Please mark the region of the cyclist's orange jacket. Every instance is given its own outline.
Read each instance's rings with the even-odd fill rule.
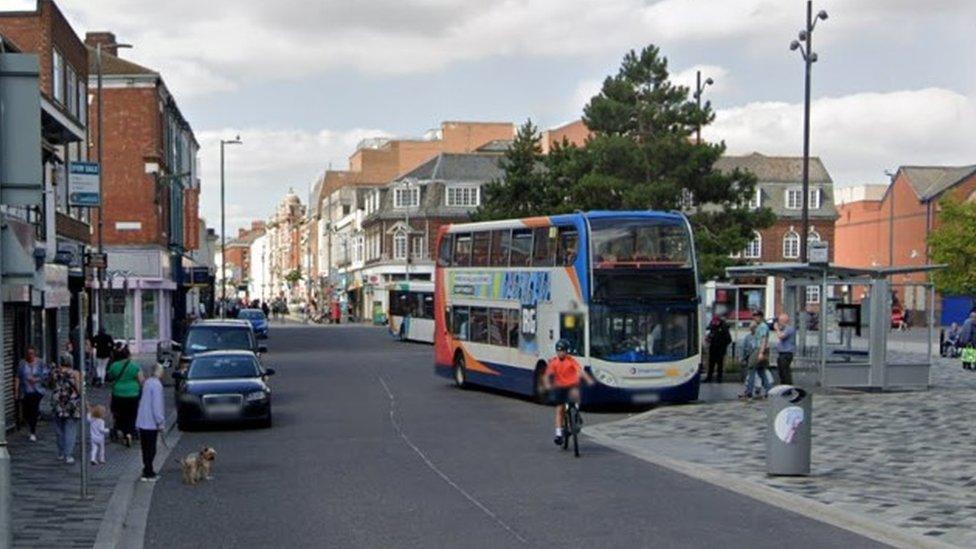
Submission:
[[[551,359],[548,363],[545,375],[546,377],[553,376],[555,388],[566,388],[579,386],[581,377],[581,368],[578,362],[572,357],[568,355],[563,360],[557,356]]]

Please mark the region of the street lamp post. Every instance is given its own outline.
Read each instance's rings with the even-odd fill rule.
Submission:
[[[412,204],[411,181],[408,179],[404,179],[403,184],[406,190],[408,203],[405,209],[406,239],[406,253],[405,276],[405,281],[410,282],[411,253],[411,236],[412,230],[410,224],[410,216],[409,212]]]
[[[826,20],[828,16],[827,11],[821,10],[814,18],[812,8],[812,0],[807,0],[806,21],[806,28],[799,32],[798,39],[793,41],[790,45],[790,50],[799,50],[805,64],[804,131],[803,157],[802,210],[802,222],[803,232],[801,240],[801,263],[808,263],[809,213],[809,151],[811,84],[811,74],[812,64],[817,61],[817,54],[813,51],[812,42],[813,32],[818,20]],[[807,43],[805,49],[801,42]]]
[[[702,94],[706,86],[714,84],[714,80],[710,77],[706,78],[703,85],[701,77],[701,70],[696,70],[696,88],[694,95],[699,113],[701,113],[701,104]],[[696,144],[701,144],[701,121],[697,122],[696,135]]]
[[[226,237],[225,214],[225,145],[239,145],[243,143],[239,135],[233,139],[227,140],[220,139],[220,182],[221,216],[221,318],[225,318],[227,305],[226,298]]]
[[[102,164],[103,156],[103,94],[102,43],[97,43],[96,48],[97,98],[97,125],[98,129],[97,138],[97,161],[99,168],[99,197],[97,235],[97,247],[99,258],[103,253],[104,199],[102,182],[106,173]],[[102,318],[101,289],[104,283],[106,269],[103,267],[98,270],[98,283],[95,288],[94,304],[95,309],[93,330],[97,333],[103,325]],[[114,48],[132,48],[132,44],[115,44]],[[82,464],[84,468],[84,459]]]

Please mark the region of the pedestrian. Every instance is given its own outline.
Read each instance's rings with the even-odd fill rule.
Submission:
[[[110,431],[106,428],[104,419],[106,411],[104,406],[99,404],[92,407],[88,417],[91,450],[90,461],[92,465],[101,464],[105,464],[105,436]]]
[[[719,315],[715,315],[709,324],[707,336],[708,350],[708,360],[707,373],[704,382],[707,383],[711,382],[713,378],[713,372],[717,371],[716,381],[722,384],[723,378],[724,363],[728,347],[732,340],[731,334],[727,323]]]
[[[73,358],[69,355],[63,352],[59,359],[57,367],[51,373],[51,404],[57,436],[58,459],[70,464],[74,463],[74,448],[81,416],[80,387],[81,378],[80,374],[73,366]]]
[[[795,327],[791,325],[791,318],[785,313],[781,313],[774,325],[776,340],[777,362],[777,367],[779,378],[781,384],[793,385],[792,377],[791,366],[796,350],[796,332]]]
[[[267,302],[263,301],[261,304],[261,308],[266,318],[268,318],[270,314],[270,307],[269,307]]]
[[[36,355],[36,350],[33,346],[29,346],[26,351],[25,356],[19,363],[14,383],[14,393],[15,399],[21,402],[22,415],[28,426],[29,432],[29,439],[32,443],[37,441],[36,432],[41,400],[46,393],[45,386],[48,380],[49,372],[42,361]]]
[[[961,326],[956,322],[952,322],[947,331],[945,331],[943,341],[941,345],[941,356],[946,357],[953,357],[958,356],[958,350],[961,333]]]
[[[114,338],[105,331],[104,327],[100,327],[96,336],[92,340],[92,344],[95,349],[95,359],[96,373],[95,386],[100,386],[104,383],[106,372],[114,347]]]
[[[971,351],[976,345],[976,306],[970,312],[969,316],[964,322],[960,330],[959,340],[957,344],[960,349],[960,354],[962,358],[963,368],[969,370],[976,369],[976,352]]]
[[[144,378],[139,364],[132,360],[127,345],[121,344],[115,352],[115,359],[107,373],[107,379],[111,386],[111,405],[114,422],[114,429],[119,432],[126,446],[131,447],[133,438],[136,434],[136,417],[139,406],[140,389]]]
[[[761,311],[755,311],[753,315],[753,319],[750,325],[749,346],[749,354],[747,360],[748,369],[745,392],[739,397],[748,400],[754,398],[755,384],[755,377],[759,376],[763,388],[762,399],[766,396],[771,387],[771,383],[766,376],[766,371],[769,366],[768,354],[769,352],[768,345],[769,327],[765,321]]]
[[[141,480],[145,482],[154,482],[157,478],[153,464],[156,453],[157,438],[165,426],[165,422],[162,384],[160,380],[163,374],[163,366],[157,363],[153,367],[151,376],[145,381],[139,403],[136,424],[139,431],[143,463],[143,470]]]

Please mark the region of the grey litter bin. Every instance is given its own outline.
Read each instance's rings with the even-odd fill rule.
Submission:
[[[789,385],[779,385],[769,391],[767,414],[766,445],[767,453],[767,474],[772,475],[786,475],[805,476],[810,474],[811,446],[812,394],[801,388]]]

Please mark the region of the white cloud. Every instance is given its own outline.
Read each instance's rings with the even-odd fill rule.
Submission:
[[[110,30],[137,47],[125,55],[160,70],[180,97],[236,89],[253,80],[296,80],[337,68],[376,74],[407,74],[440,70],[453,63],[496,57],[568,57],[617,52],[651,42],[668,44],[734,39],[744,44],[755,42],[786,44],[803,20],[803,3],[797,0],[615,0],[371,0],[363,3],[346,0],[256,0],[214,1],[184,0],[59,0],[80,34],[88,30]],[[827,38],[854,37],[864,28],[880,28],[898,22],[899,27],[924,25],[925,19],[973,9],[973,3],[962,0],[824,0],[817,5],[831,10],[833,29]],[[0,9],[31,7],[32,0],[0,0]]]
[[[696,65],[671,75],[671,80],[674,84],[685,86],[693,93],[695,89],[696,83],[697,71],[701,71],[703,84],[707,78],[713,78],[713,84],[706,87],[710,91],[723,91],[730,87],[729,71],[722,67],[714,65]],[[702,97],[707,99],[707,92],[704,92]]]
[[[811,154],[821,157],[836,183],[841,185],[884,180],[884,170],[912,164],[953,165],[976,163],[976,146],[967,136],[972,127],[976,127],[976,99],[940,87],[886,93],[861,93],[839,97],[826,97],[813,102],[811,108]],[[761,102],[717,111],[715,123],[703,130],[703,137],[712,140],[725,140],[730,154],[744,154],[756,151],[766,154],[798,156],[802,154],[802,105],[779,102]]]
[[[306,203],[309,186],[331,165],[335,169],[346,169],[348,156],[362,138],[390,135],[382,130],[360,129],[339,132],[327,130],[312,132],[290,129],[246,128],[225,128],[217,130],[206,130],[196,133],[200,146],[200,160],[202,187],[201,216],[208,220],[209,225],[219,230],[220,216],[220,176],[219,141],[240,135],[244,144],[225,146],[225,182],[228,236],[235,233],[237,227],[249,225],[252,219],[266,219],[290,187]]]

